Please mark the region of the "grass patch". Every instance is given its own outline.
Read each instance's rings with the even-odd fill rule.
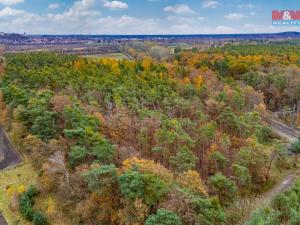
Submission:
[[[287,158],[287,165],[289,165],[289,168],[285,168],[281,170],[277,167],[273,165],[271,172],[271,179],[268,184],[263,188],[261,193],[256,196],[252,195],[246,196],[241,196],[238,198],[225,210],[228,217],[229,224],[235,225],[239,224],[244,224],[250,217],[252,212],[258,209],[262,208],[267,207],[270,202],[275,196],[272,196],[271,191],[276,187],[278,187],[284,179],[290,175],[293,175],[294,177],[298,177],[299,170],[300,166],[299,162],[296,163],[296,167],[294,167],[295,161],[294,156],[292,156]],[[280,191],[278,194],[283,192]]]
[[[106,53],[104,54],[87,55],[83,55],[80,57],[89,58],[93,58],[97,59],[102,58],[113,58],[121,60],[122,59],[128,59],[128,58],[125,54],[121,53]]]
[[[37,183],[37,179],[38,177],[37,173],[29,161],[26,161],[17,167],[13,169],[9,170],[0,171],[0,213],[2,213],[6,220],[9,225],[32,225],[32,222],[28,221],[20,214],[18,210],[13,210],[10,206],[11,201],[13,198],[13,193],[17,192],[20,193],[25,191],[30,186]],[[34,208],[42,211],[46,213],[49,218],[50,225],[51,224],[69,225],[74,224],[71,218],[66,217],[62,211],[62,209],[54,194],[50,193],[46,196],[40,195],[35,198],[35,203]]]
[[[0,171],[0,210],[4,216],[9,225],[30,225],[31,223],[25,220],[18,211],[13,211],[10,206],[10,203],[13,197],[13,192],[22,192],[26,190],[26,188],[33,184],[35,184],[37,180],[37,175],[34,169],[30,163],[25,161],[25,162],[21,164],[17,167],[13,169],[9,170]]]

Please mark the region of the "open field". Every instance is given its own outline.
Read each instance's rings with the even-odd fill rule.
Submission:
[[[122,59],[128,59],[128,56],[124,55],[126,54],[120,53],[104,53],[106,54],[102,54],[86,55],[82,55],[82,57],[87,58],[96,58],[94,59],[103,58],[113,58],[121,60]]]

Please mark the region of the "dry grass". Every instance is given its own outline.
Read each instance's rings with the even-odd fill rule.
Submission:
[[[291,168],[284,171],[279,171],[275,166],[272,170],[272,180],[266,188],[264,192],[255,197],[241,197],[237,199],[226,209],[226,213],[229,219],[229,224],[234,225],[243,225],[250,217],[252,212],[260,208],[266,207],[274,196],[275,195],[281,192],[279,187],[282,185],[282,181],[284,180],[292,174],[298,176],[299,169],[299,165],[295,168],[291,167]],[[288,161],[292,166],[293,159],[289,157]]]
[[[14,169],[1,171],[0,174],[0,210],[6,219],[9,225],[27,225],[31,224],[22,218],[18,211],[14,211],[10,206],[11,201],[15,192],[21,192],[25,190],[29,186],[36,183],[37,175],[30,163],[24,162]]]
[[[229,219],[228,223],[233,225],[237,224],[241,225],[245,223],[249,218],[251,216],[251,212],[256,210],[257,209],[265,206],[265,198],[261,197],[258,197],[254,198],[242,198],[235,201],[230,207],[226,209],[226,213]]]

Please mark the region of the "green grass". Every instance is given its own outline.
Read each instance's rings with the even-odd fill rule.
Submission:
[[[25,162],[21,164],[17,167],[13,169],[9,170],[4,170],[0,172],[0,211],[4,216],[8,223],[8,225],[30,225],[31,223],[22,218],[18,211],[14,211],[10,206],[11,201],[15,192],[19,193],[23,191],[29,186],[36,183],[37,175],[34,169],[31,164],[25,161]]]
[[[300,165],[298,161],[296,167],[294,167],[294,160],[295,160],[293,156],[287,158],[287,164],[291,167],[287,168],[284,168],[280,171],[274,164],[271,171],[271,179],[268,185],[263,188],[262,192],[255,196],[252,195],[248,196],[239,196],[230,206],[226,208],[226,213],[228,216],[229,223],[233,225],[242,224],[251,217],[251,212],[257,209],[267,206],[266,199],[266,194],[273,188],[281,182],[286,176],[293,175],[298,176]]]
[[[102,58],[110,58],[121,59],[119,60],[124,59],[128,59],[128,58],[125,54],[121,53],[104,53],[106,54],[102,54],[88,55],[83,55],[80,57],[89,58],[93,58],[97,59]]]

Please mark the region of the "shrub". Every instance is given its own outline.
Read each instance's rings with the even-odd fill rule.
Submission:
[[[33,199],[38,193],[38,192],[35,186],[31,186],[27,191],[20,196],[20,211],[24,218],[28,220],[33,222],[34,225],[48,225],[47,217],[41,212],[39,211],[34,211],[33,208],[34,201]]]
[[[293,143],[291,147],[293,152],[296,153],[300,153],[300,140],[297,140],[297,141]]]
[[[252,214],[250,220],[245,224],[248,225],[280,225],[279,216],[280,212],[274,210],[269,208],[265,208],[265,209],[258,210],[253,213]]]
[[[226,225],[226,215],[217,198],[206,199],[197,197],[199,198],[193,198],[193,203],[195,208],[195,212],[198,214],[197,217],[197,224],[206,225]]]
[[[281,217],[284,219],[290,218],[289,217],[293,209],[298,210],[299,206],[299,201],[296,193],[292,191],[288,192],[286,192],[279,195],[275,197],[272,203],[273,208],[281,212]]]
[[[91,149],[92,155],[96,156],[96,158],[102,162],[106,162],[111,161],[114,155],[115,150],[114,146],[107,141],[108,140],[103,140],[102,142],[95,146]]]
[[[33,134],[35,135],[44,141],[47,141],[54,138],[58,131],[58,128],[55,123],[56,117],[56,113],[46,111],[45,113],[44,111],[44,115],[41,115],[36,118],[31,128]]]
[[[32,185],[32,186],[29,187],[29,188],[25,193],[28,197],[32,198],[36,196],[38,193],[38,191],[36,187]]]
[[[180,186],[185,189],[189,190],[194,193],[196,194],[200,194],[201,195],[206,196],[207,194],[206,188],[198,172],[190,170],[188,171],[183,173],[178,176],[177,181]]]
[[[33,216],[33,220],[32,221],[34,225],[47,225],[49,224],[48,221],[47,217],[44,215],[45,214],[39,211],[35,211],[37,212],[34,212]]]
[[[119,183],[120,189],[123,195],[131,199],[142,198],[143,198],[144,194],[144,179],[143,174],[142,174],[139,172],[130,170],[128,171],[127,171],[119,177]]]
[[[181,219],[179,218],[177,214],[172,211],[162,208],[157,210],[156,214],[152,215],[149,216],[145,223],[145,225],[182,225]]]
[[[32,206],[34,202],[33,199],[37,194],[37,190],[35,186],[30,186],[30,188],[24,193],[20,196],[20,211],[23,216],[28,220],[32,220],[34,212]]]
[[[184,147],[176,154],[177,155],[170,158],[170,163],[174,169],[180,172],[186,171],[191,169],[194,168],[196,163],[197,159],[193,153],[193,152],[188,149],[187,147]]]
[[[218,151],[214,151],[209,157],[211,162],[213,163],[217,170],[218,171],[223,171],[223,170],[225,167],[228,160],[227,159],[222,153]]]
[[[32,220],[33,216],[33,211],[32,204],[33,204],[32,200],[25,192],[20,198],[20,211],[24,218],[26,218],[28,220]]]
[[[289,225],[300,225],[300,214],[299,210],[292,209],[291,211]]]
[[[232,181],[220,173],[217,173],[209,178],[209,183],[212,188],[213,192],[218,195],[219,198],[222,203],[225,203],[233,200],[233,198],[237,190],[237,189],[233,181]]]
[[[249,187],[251,183],[251,177],[249,171],[250,170],[246,167],[242,166],[238,164],[234,164],[232,165],[233,171],[233,173],[238,186],[241,187]]]
[[[144,193],[144,199],[146,204],[148,205],[152,205],[159,201],[166,193],[168,190],[165,183],[157,176],[156,176],[152,174],[145,174],[144,177],[144,182],[145,186]]]
[[[69,154],[69,161],[70,165],[74,167],[75,166],[79,164],[85,159],[87,155],[87,151],[86,148],[79,146],[75,146],[71,147],[71,152]]]
[[[82,175],[82,176],[87,183],[88,184],[88,188],[90,191],[94,191],[100,194],[107,189],[114,189],[117,184],[117,169],[115,165],[113,164],[109,164],[111,165],[105,165],[98,168],[95,168],[83,174]]]

